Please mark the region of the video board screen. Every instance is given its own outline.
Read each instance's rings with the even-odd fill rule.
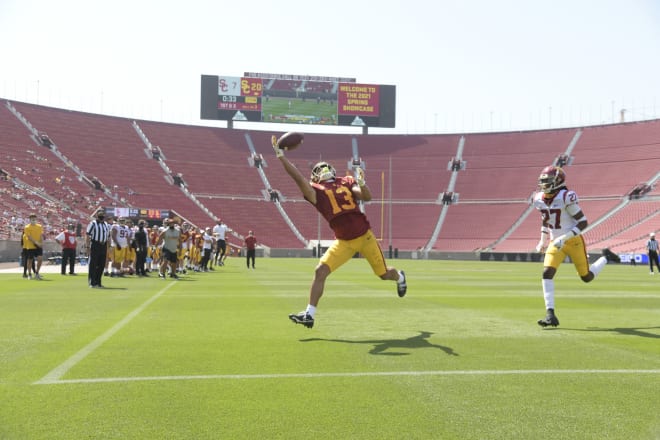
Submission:
[[[382,127],[395,127],[395,110],[396,88],[392,85],[360,84],[349,78],[338,78],[267,74],[247,73],[243,77],[227,76],[201,75],[201,108],[200,115],[201,119],[325,125]]]
[[[171,217],[171,212],[167,209],[156,209],[124,207],[105,207],[104,210],[107,218],[117,219],[121,217],[135,219],[162,220]]]

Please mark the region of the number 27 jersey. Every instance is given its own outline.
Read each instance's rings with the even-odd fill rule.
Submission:
[[[553,239],[570,231],[578,222],[573,216],[581,211],[578,202],[578,197],[575,192],[566,189],[562,189],[551,199],[544,199],[544,192],[537,192],[534,197],[533,202],[533,206],[541,212],[543,222],[543,226],[548,228]]]

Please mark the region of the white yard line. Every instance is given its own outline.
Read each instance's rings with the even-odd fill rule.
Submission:
[[[48,384],[57,383],[69,370],[117,333],[127,324],[153,302],[166,292],[169,288],[177,283],[171,282],[157,293],[146,301],[136,309],[131,312],[124,318],[107,331],[72,356],[60,365],[51,371],[34,384]]]
[[[181,381],[204,380],[238,380],[261,379],[288,379],[311,378],[334,378],[338,377],[351,378],[361,377],[406,376],[410,377],[419,376],[451,376],[458,375],[463,376],[496,375],[556,375],[560,374],[577,375],[614,375],[647,374],[655,375],[660,374],[660,369],[590,369],[547,369],[545,370],[451,370],[417,371],[367,372],[319,373],[250,374],[198,375],[165,376],[127,377],[86,378],[61,380],[57,377],[52,378],[48,375],[34,384],[67,384],[100,383],[134,382],[149,381]]]

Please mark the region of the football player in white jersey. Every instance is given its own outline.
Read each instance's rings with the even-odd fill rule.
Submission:
[[[130,231],[126,224],[126,218],[119,218],[117,223],[114,224],[111,229],[112,244],[113,248],[112,269],[111,276],[123,276],[123,266],[126,258],[129,242],[128,240]]]
[[[604,251],[604,255],[589,265],[582,231],[587,227],[587,220],[578,203],[578,197],[575,192],[567,189],[565,182],[566,177],[564,172],[561,168],[554,166],[548,166],[542,170],[538,180],[539,191],[534,195],[533,206],[540,211],[542,219],[541,238],[536,248],[537,252],[545,252],[544,265],[542,277],[542,285],[546,309],[546,317],[537,321],[541,327],[552,326],[557,327],[560,323],[555,314],[554,287],[554,277],[558,268],[568,255],[571,259],[580,278],[585,282],[590,282],[603,268],[609,260],[615,260],[616,256],[608,250]]]

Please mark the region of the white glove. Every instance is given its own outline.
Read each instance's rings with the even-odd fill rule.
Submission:
[[[552,244],[558,249],[561,249],[564,245],[567,240],[572,237],[567,237],[567,235],[565,234],[563,235],[562,235],[553,240]]]
[[[356,181],[359,187],[363,187],[366,185],[364,173],[363,169],[358,167],[356,170]]]
[[[273,148],[275,152],[277,158],[279,158],[283,156],[284,155],[284,151],[278,147],[277,141],[277,137],[274,135],[272,135],[271,139]]]
[[[542,238],[536,246],[536,252],[541,253],[542,253],[546,250],[547,246],[547,240],[543,239]]]
[[[547,248],[549,240],[549,232],[547,228],[542,226],[541,231],[541,237],[536,247],[536,252],[542,253],[543,251],[544,253]]]

